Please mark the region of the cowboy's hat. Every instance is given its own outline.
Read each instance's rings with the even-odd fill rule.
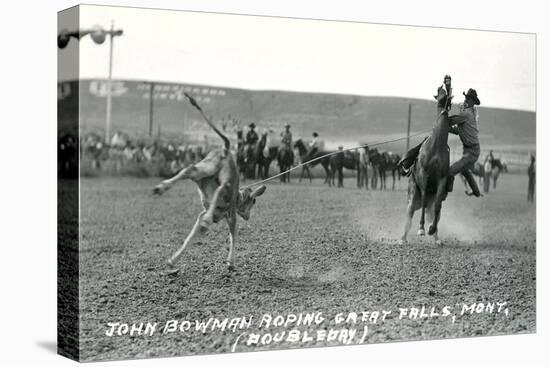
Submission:
[[[287,123],[287,125],[286,123],[284,127],[286,128],[290,128],[291,127],[290,124]]]
[[[480,101],[477,95],[477,91],[471,88],[465,93],[463,91],[463,95],[467,98],[468,98],[475,102],[473,103],[476,105],[480,105]]]
[[[254,122],[250,123],[248,126],[251,128],[255,128],[256,126]]]

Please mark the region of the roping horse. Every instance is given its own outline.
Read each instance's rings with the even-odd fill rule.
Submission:
[[[425,231],[424,227],[426,210],[428,210],[432,218],[432,223],[429,228],[428,234],[433,235],[436,243],[441,243],[438,239],[438,223],[440,218],[442,203],[445,199],[447,195],[447,185],[449,170],[449,149],[447,144],[448,140],[449,126],[449,119],[447,111],[444,111],[438,118],[432,132],[431,136],[422,143],[417,160],[414,165],[409,179],[408,196],[408,200],[405,229],[402,237],[400,241],[402,243],[406,242],[408,233],[411,227],[413,215],[416,210],[421,209],[421,215],[418,233],[421,236],[425,235]]]

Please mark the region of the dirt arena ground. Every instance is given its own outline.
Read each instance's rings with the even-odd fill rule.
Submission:
[[[363,191],[356,188],[352,178],[347,179],[343,189],[330,189],[317,180],[313,183],[269,184],[266,193],[259,199],[249,222],[239,219],[236,252],[236,270],[229,273],[225,266],[228,239],[226,223],[217,224],[201,243],[190,247],[180,261],[181,271],[176,277],[163,274],[165,262],[183,241],[201,208],[193,182],[181,182],[163,196],[156,198],[149,195],[158,179],[111,178],[83,179],[81,183],[81,252],[80,256],[81,358],[88,360],[153,357],[231,351],[239,332],[177,332],[147,337],[106,336],[108,322],[130,323],[158,322],[162,327],[167,320],[205,320],[211,317],[253,317],[252,331],[262,332],[255,322],[264,314],[321,312],[329,319],[340,311],[344,313],[417,307],[452,306],[458,311],[461,304],[505,302],[509,313],[487,313],[457,316],[455,323],[441,317],[399,318],[395,312],[384,321],[369,325],[366,343],[535,332],[536,257],[535,206],[526,202],[527,176],[501,175],[498,188],[481,199],[466,197],[459,179],[443,207],[440,231],[443,246],[436,246],[431,239],[416,237],[417,213],[408,243],[400,246],[397,242],[403,227],[406,201],[405,182],[401,181],[397,191]],[[235,351],[245,351],[306,346],[340,345],[337,341],[314,340],[299,344],[286,341],[254,346],[238,343]],[[305,326],[297,329],[314,332],[314,328]],[[322,327],[332,328],[332,321]],[[363,324],[355,326],[362,332]]]

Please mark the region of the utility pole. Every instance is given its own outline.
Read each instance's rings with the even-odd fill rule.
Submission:
[[[109,69],[107,87],[107,100],[106,123],[105,135],[106,135],[105,141],[109,143],[111,124],[111,108],[112,102],[111,104],[112,94],[112,75],[113,55],[114,37],[122,35],[122,30],[114,30],[114,23],[112,20],[111,24],[111,28],[108,33],[110,37],[109,60]]]
[[[410,146],[410,137],[411,119],[411,115],[412,105],[413,104],[409,103],[408,114],[407,133],[406,147],[406,151],[408,151]]]
[[[58,48],[62,49],[67,46],[71,38],[75,38],[78,40],[87,35],[91,37],[96,44],[101,44],[105,41],[106,35],[109,35],[110,40],[109,59],[109,65],[107,85],[106,96],[107,102],[105,124],[105,142],[109,144],[110,131],[111,127],[111,113],[112,81],[113,48],[114,37],[123,35],[123,29],[114,30],[114,23],[112,20],[110,31],[105,31],[101,26],[95,26],[90,29],[86,29],[70,31],[65,29],[60,32],[57,38],[58,44]]]

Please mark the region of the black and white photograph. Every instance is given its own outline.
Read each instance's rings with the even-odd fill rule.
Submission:
[[[91,5],[80,5],[58,12],[57,46],[58,308],[58,353],[81,362],[372,344],[537,333],[536,214],[537,36],[533,33],[480,30]]]

